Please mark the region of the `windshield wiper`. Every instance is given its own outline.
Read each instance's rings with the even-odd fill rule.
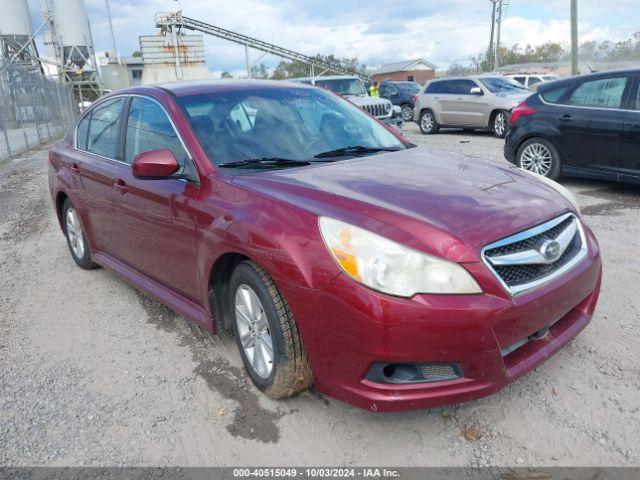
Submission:
[[[238,161],[229,162],[218,165],[219,167],[228,168],[261,168],[284,167],[310,165],[309,161],[289,159],[277,157],[262,157],[260,158],[246,159]]]
[[[353,155],[371,153],[397,151],[401,149],[394,147],[390,148],[384,147],[369,147],[357,145],[358,146],[349,146],[336,149],[316,154],[313,158],[322,158],[337,157]]]

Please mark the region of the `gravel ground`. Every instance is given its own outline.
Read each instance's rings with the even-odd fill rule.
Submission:
[[[640,346],[638,340],[640,333],[640,188],[606,183],[566,180],[566,185],[577,195],[586,219],[600,240],[605,270],[601,299],[592,324],[568,346],[537,369],[488,399],[444,408],[393,414],[373,414],[309,392],[287,401],[274,402],[260,394],[247,380],[231,337],[211,337],[103,269],[85,272],[74,265],[55,220],[47,190],[45,150],[0,163],[0,349],[0,465],[95,465],[350,465],[441,466],[514,465],[577,466],[640,465]],[[446,132],[433,136],[421,136],[414,125],[404,127],[413,142],[502,162],[502,142],[485,133]]]

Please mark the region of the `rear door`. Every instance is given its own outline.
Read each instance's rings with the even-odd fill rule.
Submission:
[[[134,177],[130,165],[137,154],[160,149],[171,149],[185,172],[190,172],[196,180],[195,166],[164,108],[156,100],[141,96],[132,96],[123,130],[124,137],[121,149],[125,166],[120,170],[116,183],[119,187],[112,192],[114,207],[119,219],[119,234],[113,250],[113,255],[138,271],[194,300],[198,299],[199,285],[195,228],[195,207],[199,191],[198,182],[179,179],[143,180]]]
[[[568,163],[586,171],[592,171],[616,177],[620,158],[621,138],[625,113],[623,109],[631,84],[630,76],[620,74],[583,81],[574,88],[563,102],[566,106],[558,109],[557,124],[565,140],[565,153],[568,157]]]
[[[70,167],[73,174],[78,177],[81,184],[81,219],[86,232],[89,236],[91,244],[95,249],[109,252],[112,246],[112,239],[118,235],[119,228],[111,203],[113,185],[121,164],[117,156],[118,135],[125,103],[124,96],[101,102],[92,108],[80,121],[76,133],[76,148],[71,159]]]
[[[623,130],[621,142],[620,167],[620,180],[629,181],[636,183],[640,182],[640,75],[633,77],[633,85],[630,90],[629,99],[627,106],[627,111],[625,112]]]

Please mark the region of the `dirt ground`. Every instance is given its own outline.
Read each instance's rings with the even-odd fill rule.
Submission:
[[[0,465],[142,465],[300,465],[374,465],[407,466],[509,465],[582,466],[640,465],[640,241],[640,188],[593,181],[564,180],[581,203],[585,221],[592,227],[600,241],[604,263],[602,295],[592,324],[561,352],[493,397],[439,409],[377,415],[310,392],[288,401],[275,402],[260,394],[247,380],[232,338],[204,335],[173,312],[140,293],[104,269],[83,272],[74,265],[54,216],[47,188],[45,149],[0,163],[0,417]],[[445,132],[431,137],[421,136],[414,125],[408,125],[407,134],[414,142],[502,161],[502,142],[484,133]]]

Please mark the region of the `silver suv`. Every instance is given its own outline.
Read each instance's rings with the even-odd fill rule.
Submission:
[[[361,80],[355,76],[321,76],[317,77],[311,77],[290,79],[289,81],[313,85],[330,90],[346,98],[372,115],[385,123],[401,126],[403,121],[399,114],[400,108],[395,109],[389,100],[382,98],[373,98],[369,96]]]
[[[531,91],[512,79],[500,76],[478,76],[455,77],[432,80],[422,88],[417,97],[414,110],[414,119],[419,125],[423,134],[436,134],[441,127],[491,130],[498,138],[505,138],[508,128],[510,111],[530,95]]]

